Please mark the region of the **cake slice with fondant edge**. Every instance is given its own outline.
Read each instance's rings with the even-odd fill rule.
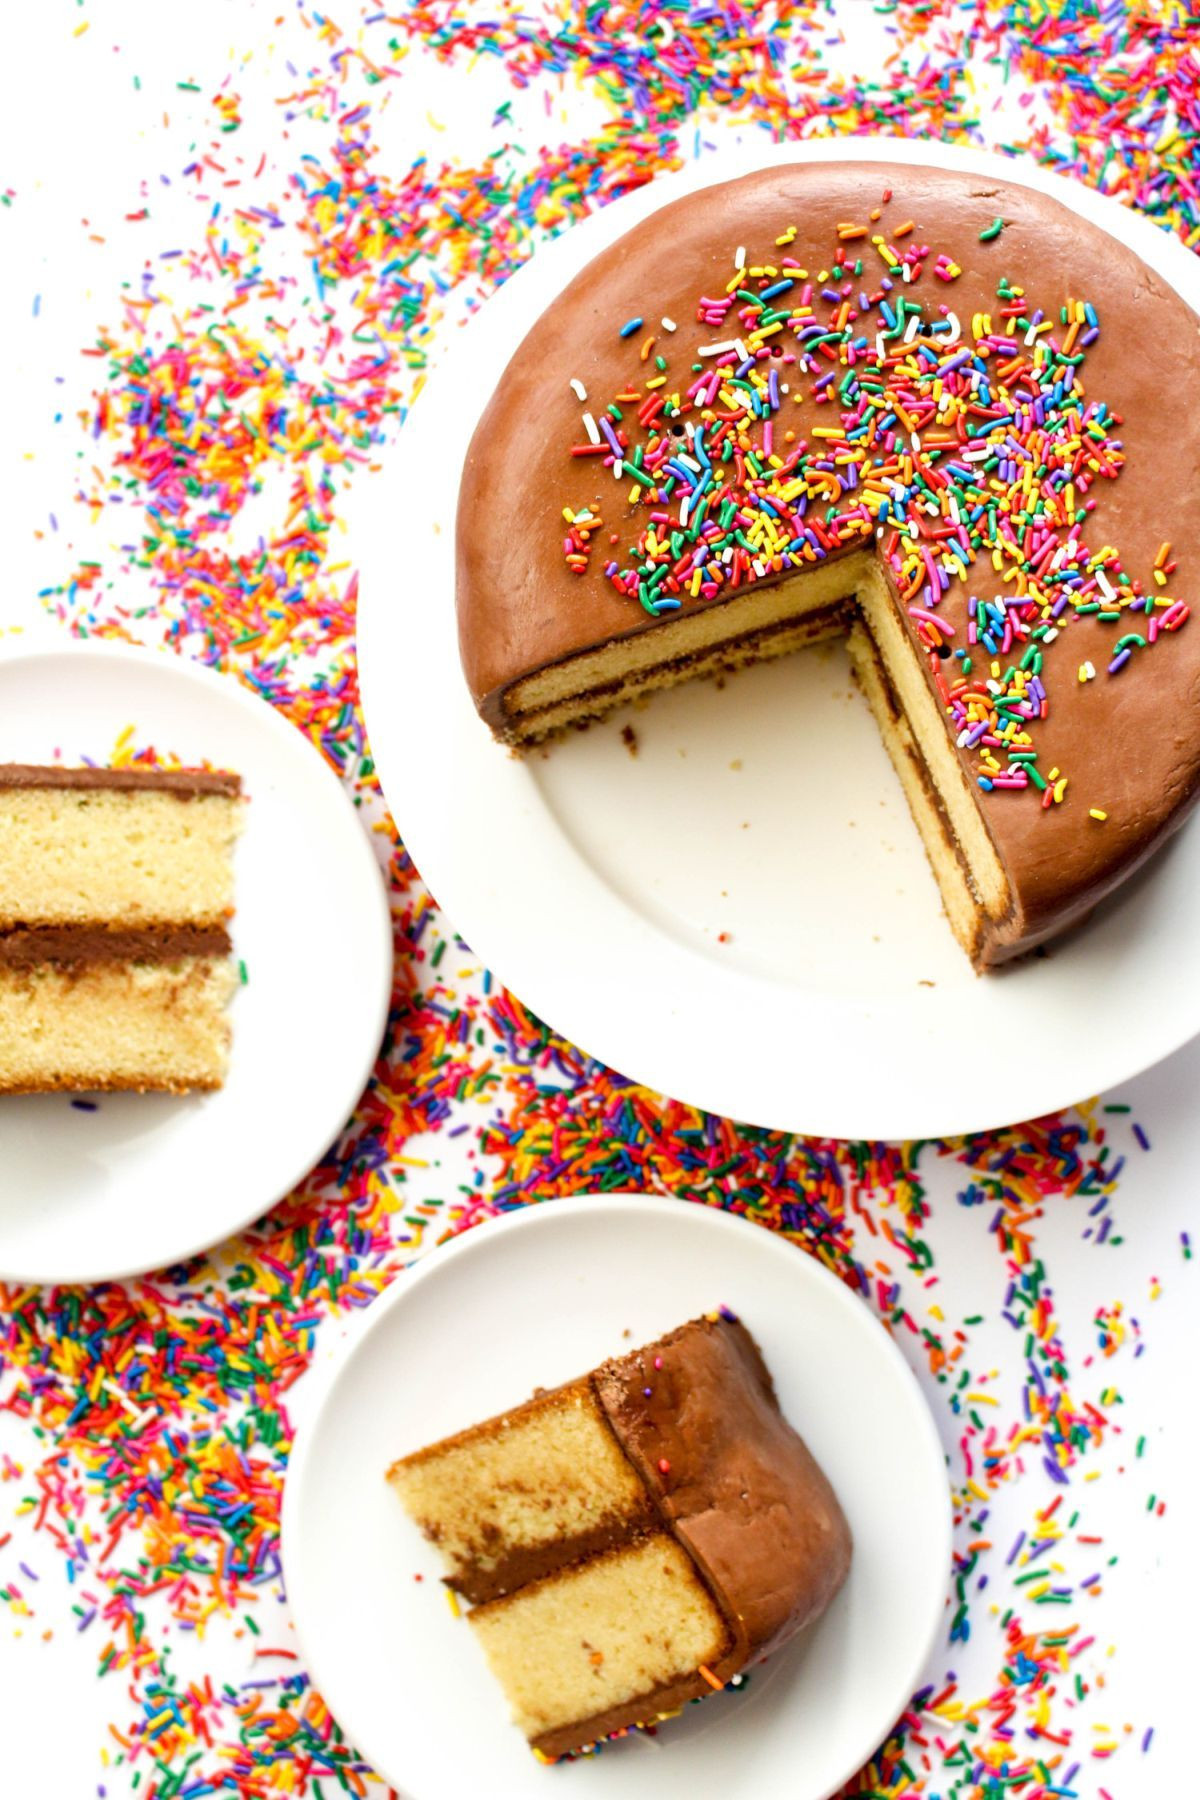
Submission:
[[[721,1687],[748,1665],[775,1651],[824,1612],[845,1580],[852,1555],[849,1527],[827,1478],[781,1412],[764,1359],[746,1326],[724,1311],[688,1323],[648,1346],[605,1363],[590,1374],[398,1461],[387,1474],[406,1509],[448,1561],[447,1584],[474,1603],[468,1617],[519,1725],[538,1755],[558,1757],[635,1726],[652,1724]]]

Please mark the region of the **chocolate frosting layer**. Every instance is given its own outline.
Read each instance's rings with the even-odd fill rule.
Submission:
[[[235,797],[241,794],[241,777],[235,772],[194,769],[165,769],[146,767],[128,767],[113,769],[85,766],[35,765],[0,762],[0,789],[37,788],[72,790],[104,790],[120,792],[159,791],[170,793],[184,799],[210,795]]]
[[[616,1437],[654,1497],[661,1515],[697,1564],[726,1619],[733,1641],[724,1663],[712,1671],[720,1681],[780,1646],[824,1611],[846,1578],[851,1560],[851,1534],[833,1489],[802,1440],[781,1414],[771,1378],[754,1338],[741,1322],[723,1315],[691,1322],[649,1347],[603,1365],[594,1376],[595,1389]]]
[[[228,931],[223,927],[164,926],[143,928],[91,926],[23,926],[0,932],[0,965],[24,970],[43,964],[78,965],[119,962],[169,962],[185,957],[222,957],[230,954],[232,947]]]
[[[639,521],[609,471],[568,453],[581,438],[580,409],[568,383],[581,379],[597,411],[624,388],[637,357],[618,334],[624,320],[644,315],[649,331],[664,314],[678,322],[669,344],[672,369],[687,368],[711,333],[695,319],[698,295],[723,291],[739,245],[751,266],[777,259],[776,238],[796,226],[787,254],[815,272],[830,265],[837,251],[836,222],[862,219],[892,189],[879,230],[912,219],[916,238],[955,259],[963,273],[951,286],[923,277],[921,294],[952,307],[968,331],[972,314],[996,309],[998,283],[1006,277],[1051,318],[1069,297],[1093,303],[1102,325],[1082,372],[1086,394],[1120,416],[1126,462],[1117,480],[1096,482],[1084,535],[1089,547],[1115,546],[1127,572],[1150,590],[1157,549],[1168,540],[1180,565],[1170,592],[1185,601],[1200,573],[1200,533],[1193,500],[1200,487],[1200,412],[1186,400],[1200,377],[1200,320],[1132,251],[1057,202],[1026,187],[944,170],[826,163],[770,169],[684,198],[654,214],[594,260],[543,314],[506,369],[468,449],[458,511],[457,600],[461,655],[470,690],[488,722],[502,727],[505,691],[523,677],[591,648],[656,629],[660,622],[608,585],[602,553],[577,577],[562,556],[562,508],[601,504],[606,525],[628,542]],[[1007,918],[987,924],[981,961],[1000,962],[1063,930],[1134,870],[1183,820],[1200,794],[1200,620],[1108,677],[1115,628],[1094,618],[1074,618],[1047,656],[1053,682],[1049,716],[1036,726],[1041,768],[1059,767],[1071,782],[1065,803],[1043,809],[1032,791],[979,793],[981,811],[1008,876],[1013,902]],[[945,594],[939,610],[965,644],[968,598],[994,592],[994,573],[982,557]],[[821,419],[808,398],[788,418],[800,436]],[[1005,227],[987,243],[978,236],[998,216]],[[1081,684],[1075,670],[1089,660],[1098,678]],[[737,597],[687,603],[737,606]],[[974,758],[959,751],[973,782]]]

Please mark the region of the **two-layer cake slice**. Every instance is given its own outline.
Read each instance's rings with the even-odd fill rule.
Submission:
[[[590,1374],[399,1461],[388,1474],[406,1509],[446,1557],[448,1584],[472,1602],[471,1624],[509,1700],[515,1720],[540,1755],[560,1756],[635,1725],[650,1724],[722,1686],[739,1670],[774,1650],[824,1611],[846,1578],[851,1554],[850,1531],[829,1482],[779,1409],[770,1375],[749,1330],[723,1312],[682,1326],[654,1344],[602,1365]]]
[[[121,1089],[184,1091],[219,1087],[224,1080],[230,1039],[226,1008],[238,980],[228,931],[233,909],[232,851],[242,813],[240,777],[233,773],[145,768],[109,769],[0,765],[0,1092]]]

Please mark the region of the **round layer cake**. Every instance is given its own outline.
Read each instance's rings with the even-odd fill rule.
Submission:
[[[929,852],[954,932],[981,968],[1004,962],[1081,920],[1179,825],[1196,799],[1200,765],[1200,631],[1186,628],[1195,546],[1200,415],[1188,400],[1200,368],[1197,316],[1133,252],[1043,193],[948,171],[828,163],[772,169],[690,195],[655,213],[594,260],[539,319],[504,372],[468,449],[459,505],[457,602],[462,663],[475,702],[498,738],[515,746],[540,741],[652,689],[843,634]]]

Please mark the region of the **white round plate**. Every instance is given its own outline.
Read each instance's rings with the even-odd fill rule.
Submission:
[[[1133,247],[1200,310],[1200,268],[1181,244],[1115,203],[1028,165],[977,152],[884,138],[723,152],[617,202],[544,247],[480,310],[435,371],[357,517],[353,550],[360,567],[362,677],[373,752],[404,841],[433,894],[473,949],[524,1002],[566,1036],[625,1075],[688,1102],[756,1124],[838,1137],[930,1137],[987,1128],[1061,1107],[1108,1088],[1171,1052],[1200,1029],[1200,939],[1189,927],[1200,874],[1200,831],[1190,826],[1082,929],[1047,955],[982,980],[954,943],[901,790],[840,648],[815,651],[749,670],[726,682],[687,684],[519,761],[494,744],[472,707],[458,662],[454,610],[454,513],[464,450],[496,377],[540,312],[592,257],[645,216],[682,193],[774,163],[875,158],[897,165],[947,164],[1046,190]],[[437,779],[410,779],[437,745]],[[625,724],[637,731],[636,760],[621,739]]]
[[[783,1407],[834,1485],[852,1527],[855,1554],[846,1587],[820,1622],[753,1673],[745,1687],[687,1708],[651,1741],[636,1733],[559,1776],[574,1794],[630,1800],[691,1800],[700,1793],[728,1800],[825,1800],[872,1755],[921,1681],[945,1616],[951,1557],[950,1501],[943,1450],[918,1385],[898,1349],[864,1303],[814,1260],[762,1227],[695,1203],[626,1194],[549,1202],[475,1227],[397,1279],[341,1345],[292,1451],[283,1509],[284,1579],[301,1646],[317,1687],[358,1751],[408,1800],[452,1800],[484,1793],[498,1800],[545,1800],[548,1773],[530,1754],[465,1622],[454,1617],[441,1586],[442,1562],[404,1514],[384,1475],[392,1460],[726,1303],[759,1339]]]
[[[114,1094],[92,1096],[86,1111],[65,1094],[0,1098],[0,1277],[18,1281],[92,1282],[173,1264],[239,1230],[275,1203],[316,1163],[341,1130],[369,1076],[382,1036],[391,986],[392,933],[382,878],[365,831],[339,781],[302,734],[242,684],[162,651],[56,643],[0,655],[0,761],[106,760],[125,727],[133,726],[135,743],[241,773],[248,802],[236,851],[234,949],[248,976],[231,1003],[232,1047],[227,1084],[214,1094],[186,1096]]]

